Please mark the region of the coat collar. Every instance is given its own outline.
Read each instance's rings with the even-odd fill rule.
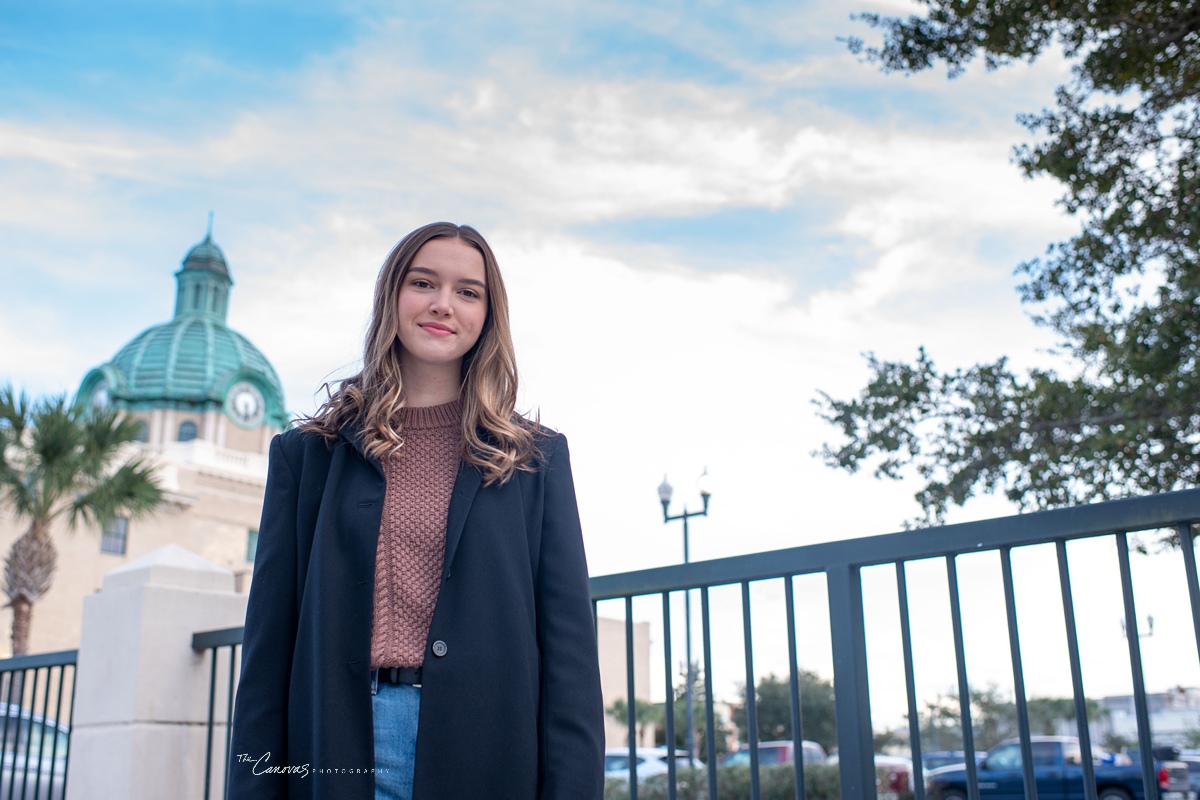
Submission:
[[[482,481],[481,473],[478,467],[461,460],[449,504],[446,527],[446,541],[443,568],[443,578],[448,577],[453,559],[461,539],[468,513]],[[349,423],[340,428],[340,436],[347,443],[384,479],[385,475],[381,461],[365,450],[363,432],[353,423]]]

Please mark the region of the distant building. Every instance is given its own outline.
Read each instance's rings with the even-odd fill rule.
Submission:
[[[626,626],[624,620],[599,617],[597,621],[597,633],[600,650],[600,668],[605,716],[605,738],[607,747],[628,746],[628,724],[626,719],[618,719],[608,712],[617,700],[625,702],[628,694],[626,663]],[[633,627],[633,656],[634,696],[636,700],[649,701],[650,626],[649,622],[634,622]],[[653,747],[659,724],[639,722],[637,726],[638,747]]]
[[[1166,692],[1158,693],[1148,693],[1146,697],[1151,729],[1153,733],[1153,744],[1182,746],[1188,736],[1200,733],[1200,689],[1180,686]],[[1101,706],[1109,712],[1105,719],[1091,725],[1094,735],[1104,736],[1107,732],[1134,742],[1137,738],[1136,712],[1133,695],[1103,697]]]
[[[54,583],[48,595],[33,608],[31,653],[77,648],[83,595],[99,590],[104,573],[172,542],[238,573],[244,591],[253,562],[265,480],[269,442],[289,423],[281,383],[271,363],[246,337],[227,327],[232,280],[225,256],[210,233],[188,252],[177,272],[173,319],[142,331],[105,363],[89,371],[78,389],[77,402],[112,406],[126,411],[141,422],[141,448],[157,465],[168,503],[156,516],[143,520],[120,520],[100,532],[85,526],[73,532],[55,531],[60,556]],[[25,531],[19,521],[0,511],[0,551],[6,553],[13,540]],[[11,653],[9,608],[0,612],[0,655]]]

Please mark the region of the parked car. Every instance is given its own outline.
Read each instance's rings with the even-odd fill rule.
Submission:
[[[923,752],[921,757],[922,767],[925,772],[942,767],[952,765],[961,764],[965,764],[965,752],[960,750],[954,751],[941,751]]]
[[[1083,779],[1081,750],[1077,738],[1061,736],[1036,736],[1031,739],[1034,772],[1039,800],[1062,800],[1083,795]],[[1024,791],[1022,761],[1019,740],[1009,740],[992,749],[977,769],[978,788],[983,798],[1021,797]],[[1101,750],[1093,750],[1094,771],[1099,800],[1141,800],[1144,796],[1141,771],[1139,764],[1121,764]],[[934,800],[964,800],[968,797],[965,764],[934,769],[926,776],[927,796]],[[1158,761],[1155,766],[1161,792],[1188,792],[1188,774],[1186,766],[1180,761]]]
[[[877,753],[873,755],[876,774],[876,795],[889,795],[912,794],[914,787],[914,780],[913,763],[910,758],[902,756],[895,756]],[[837,765],[840,762],[836,753],[826,758],[826,763]]]
[[[877,754],[873,757],[876,770],[876,781],[877,795],[890,794],[894,795],[911,794],[914,788],[914,780],[912,759],[906,757]]]
[[[69,737],[69,727],[14,705],[0,703],[0,798],[20,800],[63,800]]]
[[[761,767],[794,763],[794,743],[790,740],[758,742],[758,760]],[[826,754],[822,746],[815,741],[803,740],[802,745],[802,763],[818,763],[826,760]],[[748,744],[743,746],[737,751],[726,755],[719,763],[723,765],[750,765],[750,748]]]
[[[1188,770],[1189,774],[1190,791],[1193,795],[1193,800],[1200,800],[1200,750],[1192,750],[1179,753],[1178,760],[1185,764]]]
[[[635,752],[637,763],[637,776],[639,782],[648,777],[668,773],[668,752],[666,747],[658,748],[638,748]],[[604,773],[606,778],[618,778],[628,781],[631,772],[628,747],[618,747],[605,749]],[[676,773],[692,768],[686,750],[675,750]],[[697,759],[694,764],[698,768],[703,768],[703,764]]]

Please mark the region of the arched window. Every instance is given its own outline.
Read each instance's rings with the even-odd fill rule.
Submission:
[[[198,435],[198,429],[195,423],[191,421],[184,421],[179,426],[178,431],[177,440],[181,442],[188,442],[196,439]]]
[[[137,423],[137,430],[135,434],[135,441],[142,443],[149,443],[149,430],[147,422],[144,420],[139,420]]]
[[[194,285],[189,288],[192,296],[192,310],[199,310],[201,301],[201,291],[199,286]]]

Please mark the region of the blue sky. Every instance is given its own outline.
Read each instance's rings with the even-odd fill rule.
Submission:
[[[834,473],[809,454],[831,435],[809,404],[820,388],[842,396],[862,385],[864,350],[907,359],[923,344],[940,364],[953,367],[1008,354],[1016,364],[1053,363],[1046,332],[1028,322],[1016,298],[1013,268],[1075,228],[1055,206],[1056,187],[1024,179],[1010,162],[1011,147],[1025,137],[1014,115],[1043,107],[1068,67],[1058,58],[947,81],[942,73],[887,77],[847,53],[839,37],[870,32],[848,18],[855,9],[907,13],[906,1],[621,2],[314,3],[254,2],[0,3],[0,376],[34,392],[74,391],[83,375],[146,327],[170,318],[179,260],[203,236],[209,210],[235,280],[229,321],[273,360],[295,412],[310,412],[321,381],[354,369],[377,267],[394,241],[415,226],[441,217],[479,226],[497,250],[508,285],[525,405],[570,436],[592,572],[599,574],[674,562],[679,558],[677,532],[664,531],[654,489],[667,471],[681,494],[705,465],[718,480],[711,517],[693,526],[693,557],[707,558],[890,530],[914,513],[911,486]],[[1004,501],[985,497],[958,514],[960,519],[1012,512]],[[809,498],[802,527],[780,498]]]

